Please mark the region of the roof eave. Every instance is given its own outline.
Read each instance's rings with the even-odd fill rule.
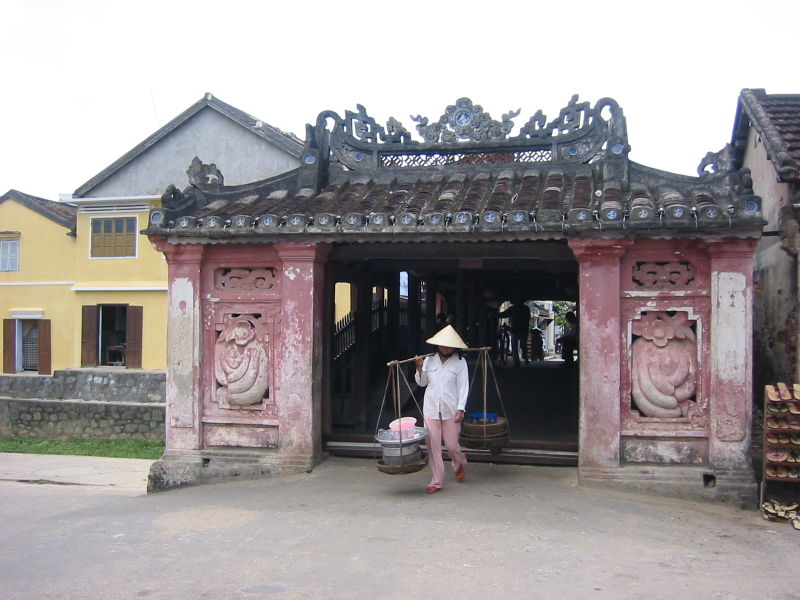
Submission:
[[[30,202],[27,195],[14,189],[10,189],[7,193],[0,197],[0,203],[5,199],[12,199],[21,204],[27,208],[65,228],[74,231],[76,227],[76,216],[70,219],[65,218],[43,209],[34,203]],[[47,199],[39,198],[44,201]],[[75,206],[71,204],[67,206]]]
[[[736,160],[737,167],[741,167],[746,149],[747,133],[751,125],[756,129],[766,150],[768,159],[772,162],[778,177],[781,182],[787,183],[800,181],[800,166],[791,157],[780,134],[774,126],[769,116],[762,106],[760,101],[768,97],[764,89],[745,89],[741,91],[737,107],[732,138]],[[769,98],[776,98],[795,95],[787,95],[773,94]]]

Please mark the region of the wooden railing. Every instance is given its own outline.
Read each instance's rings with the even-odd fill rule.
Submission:
[[[338,360],[341,356],[355,344],[355,337],[354,316],[354,312],[349,312],[338,321],[334,323],[333,342],[333,354],[334,360]]]

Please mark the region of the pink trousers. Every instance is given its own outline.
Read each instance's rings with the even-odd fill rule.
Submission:
[[[444,466],[441,448],[443,440],[452,464],[452,468],[454,473],[464,467],[467,462],[466,457],[460,447],[458,440],[461,428],[460,423],[456,423],[453,419],[433,419],[425,418],[424,423],[429,432],[427,443],[428,454],[432,473],[432,478],[429,485],[441,488],[443,486]]]

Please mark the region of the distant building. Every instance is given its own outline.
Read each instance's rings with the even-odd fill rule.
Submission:
[[[800,382],[800,365],[798,361],[798,299],[800,288],[798,219],[800,212],[800,94],[768,94],[762,89],[743,89],[738,99],[732,143],[732,153],[736,168],[748,168],[752,175],[754,192],[762,198],[764,218],[768,221],[755,253],[755,371],[760,400],[764,385],[779,382]]]
[[[10,373],[26,370],[47,374],[51,373],[53,366],[66,365],[75,357],[76,347],[73,327],[74,307],[66,299],[73,295],[69,290],[73,283],[74,259],[76,243],[77,209],[74,205],[34,197],[12,189],[0,196],[0,292],[0,313],[3,319],[3,372]]]
[[[207,94],[203,98],[59,202],[37,199],[12,190],[0,199],[0,220],[7,231],[0,233],[0,288],[14,293],[0,294],[0,312],[4,319],[4,372],[45,369],[24,358],[26,351],[33,356],[33,345],[51,350],[50,368],[113,366],[150,369],[166,368],[167,268],[164,259],[139,232],[146,226],[149,211],[161,206],[161,197],[168,184],[185,182],[191,185],[217,177],[216,164],[226,169],[227,184],[234,185],[276,176],[299,166],[301,141]],[[214,168],[201,168],[200,156]],[[36,345],[30,331],[38,329]]]

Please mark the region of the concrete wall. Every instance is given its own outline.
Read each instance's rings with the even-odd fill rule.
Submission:
[[[181,189],[188,185],[186,172],[193,158],[198,156],[204,164],[216,164],[224,176],[226,185],[237,185],[259,180],[283,173],[299,166],[299,159],[287,153],[211,108],[206,107],[177,129],[93,189],[83,198],[98,197],[139,196],[151,194],[160,196],[170,183]]]
[[[161,371],[133,371],[109,369],[74,369],[55,372],[52,376],[26,375],[0,375],[0,436],[34,438],[54,440],[102,440],[143,439],[163,442],[165,427],[165,374]]]

